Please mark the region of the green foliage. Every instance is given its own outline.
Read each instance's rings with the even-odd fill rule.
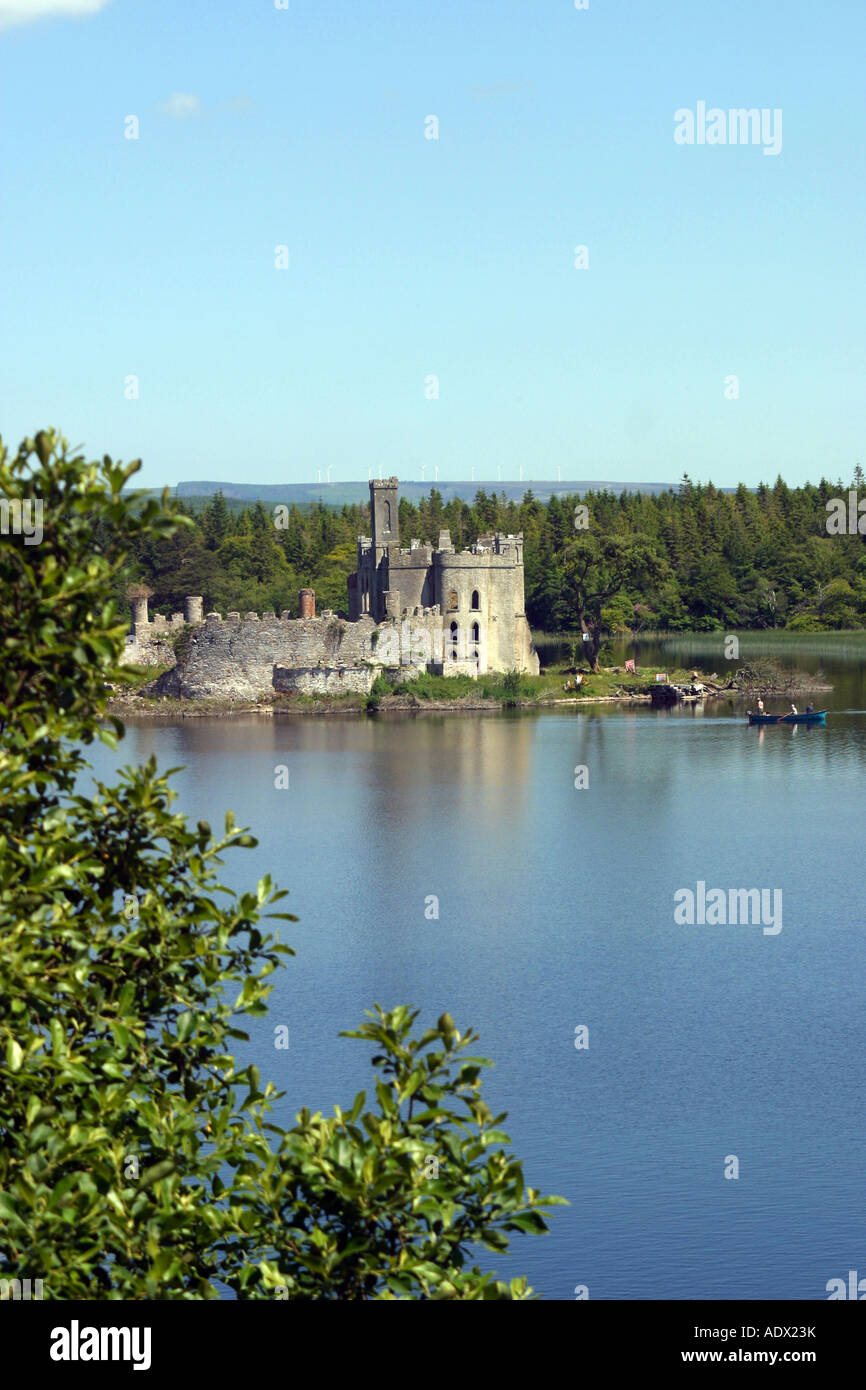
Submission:
[[[521,678],[520,672],[516,670],[510,670],[503,675],[502,682],[502,686],[503,694],[507,697],[515,697],[520,694]]]
[[[303,1110],[263,1175],[261,1196],[274,1237],[272,1254],[259,1265],[263,1287],[288,1297],[478,1299],[524,1299],[530,1295],[524,1278],[506,1284],[465,1265],[472,1245],[503,1253],[511,1232],[544,1233],[546,1208],[562,1203],[524,1186],[521,1164],[503,1148],[509,1138],[498,1127],[506,1116],[492,1114],[480,1096],[481,1069],[491,1064],[482,1057],[463,1055],[478,1035],[461,1036],[447,1013],[418,1038],[411,1035],[416,1014],[403,1007],[386,1014],[378,1005],[359,1030],[345,1034],[374,1044],[376,1106],[368,1107],[365,1093],[359,1093],[348,1113],[338,1109],[330,1119]],[[298,1174],[304,1189],[299,1201]]]
[[[505,707],[514,707],[523,699],[532,699],[540,693],[541,686],[539,682],[515,669],[513,669],[501,675],[483,678],[482,687],[485,695],[491,695],[495,698],[499,698]]]
[[[390,687],[381,676],[374,683],[371,693],[375,696],[387,694],[412,697],[420,702],[488,699],[498,700],[507,705],[516,703],[520,699],[532,698],[541,693],[542,683],[517,671],[502,673],[488,673],[476,679],[467,674],[439,675],[424,671],[414,677],[399,681]]]
[[[604,623],[603,614],[606,606],[628,586],[662,582],[668,576],[668,567],[652,544],[638,536],[588,532],[581,535],[566,548],[564,559],[565,586],[585,638],[585,655],[593,671],[597,670]]]
[[[363,1097],[329,1121],[302,1111],[295,1129],[283,1130],[270,1118],[279,1094],[253,1065],[239,1066],[231,1048],[248,1036],[238,1024],[266,1015],[271,976],[291,953],[266,924],[295,917],[273,909],[286,895],[264,877],[253,890],[236,895],[220,882],[224,853],[256,844],[228,813],[219,836],[173,811],[174,793],[154,762],[122,770],[114,787],[90,783],[84,750],[97,737],[115,746],[123,726],[103,718],[109,682],[121,681],[124,628],[114,601],[132,546],[145,550],[192,528],[177,508],[123,493],[138,464],[88,463],[51,432],[42,432],[10,456],[0,440],[0,490],[5,496],[43,499],[45,536],[32,548],[14,533],[0,535],[0,609],[5,657],[0,670],[0,1277],[43,1279],[46,1299],[201,1299],[217,1297],[220,1282],[244,1297],[330,1298],[524,1298],[529,1293],[522,1280],[505,1287],[465,1262],[469,1246],[502,1251],[511,1231],[542,1231],[548,1205],[529,1190],[478,1094],[478,1061],[456,1060],[465,1044],[446,1015],[432,1032],[414,1040],[408,1009],[382,1014],[355,1035],[377,1042],[377,1106],[366,1112]],[[439,1183],[422,1176],[415,1159],[440,1155],[451,1165]]]
[[[477,697],[483,693],[475,679],[469,675],[443,676],[424,671],[414,677],[396,682],[390,689],[392,693],[399,695],[410,695],[421,701],[452,700],[464,697]]]
[[[603,629],[613,634],[631,633],[635,618],[635,603],[623,593],[619,593],[601,608],[601,620]]]
[[[825,630],[824,626],[816,614],[812,613],[800,613],[791,618],[786,625],[787,630],[794,631],[817,632]]]

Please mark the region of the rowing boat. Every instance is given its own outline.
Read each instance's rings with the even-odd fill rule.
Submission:
[[[827,711],[804,712],[795,714],[789,713],[782,715],[748,713],[749,724],[783,724],[803,723],[825,725]]]

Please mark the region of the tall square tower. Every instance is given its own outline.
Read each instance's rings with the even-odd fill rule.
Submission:
[[[372,541],[374,550],[378,552],[391,545],[399,545],[398,496],[398,478],[394,476],[386,480],[371,480],[370,487],[372,526]]]

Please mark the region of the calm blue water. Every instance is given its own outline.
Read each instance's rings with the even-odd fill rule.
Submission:
[[[834,713],[827,729],[750,729],[728,709],[666,713],[596,707],[583,713],[304,719],[235,718],[132,725],[122,748],[122,761],[187,765],[177,779],[181,809],[218,827],[228,806],[261,840],[258,850],[229,855],[225,879],[240,888],[267,871],[292,892],[287,904],[301,919],[283,930],[298,954],[279,975],[268,1020],[251,1021],[255,1061],[287,1094],[277,1117],[286,1124],[301,1105],[328,1110],[371,1082],[366,1047],[337,1037],[373,1003],[417,1005],[425,1024],[444,1010],[482,1033],[478,1050],[496,1061],[484,1087],[490,1105],[510,1112],[506,1126],[532,1186],[568,1197],[547,1238],[516,1237],[510,1257],[490,1260],[504,1277],[524,1273],[545,1298],[569,1299],[576,1284],[588,1284],[590,1299],[826,1298],[826,1281],[866,1265],[863,1026],[866,965],[862,884],[866,713]],[[677,926],[673,893],[700,880],[710,887],[781,888],[784,928],[772,937],[756,926]],[[272,1047],[275,1024],[290,1028],[289,1052]],[[290,789],[273,787],[277,763],[290,768]],[[575,1026],[589,1026],[589,1050],[574,1049]],[[723,1178],[727,1155],[739,1158],[739,1180]],[[425,898],[439,897],[439,921],[425,919]],[[589,788],[573,787],[577,764],[588,767]],[[102,749],[98,769],[110,773],[110,755]]]

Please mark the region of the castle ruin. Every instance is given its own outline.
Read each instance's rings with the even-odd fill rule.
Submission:
[[[284,691],[311,695],[369,691],[378,674],[395,683],[426,671],[444,675],[515,671],[539,674],[539,661],[524,610],[523,536],[481,535],[472,547],[457,553],[446,530],[441,530],[436,548],[412,539],[407,549],[399,545],[397,478],[370,482],[372,536],[358,538],[357,571],[348,578],[348,620],[328,610],[316,616],[314,591],[305,588],[299,595],[299,618],[288,613],[203,613],[202,597],[186,597],[183,613],[148,618],[146,596],[133,597],[133,624],[127,642],[128,662],[168,667],[157,684],[158,692],[182,698],[259,699]],[[174,642],[177,633],[190,633],[184,642]]]
[[[524,608],[523,535],[480,535],[473,547],[457,553],[448,530],[441,530],[436,548],[412,539],[407,549],[400,546],[398,512],[398,479],[370,481],[372,536],[358,538],[357,572],[348,579],[349,617],[353,622],[368,614],[380,622],[433,617],[439,622],[444,661],[431,654],[431,665],[448,673],[462,671],[475,676],[490,671],[518,670],[538,674],[539,666]]]

